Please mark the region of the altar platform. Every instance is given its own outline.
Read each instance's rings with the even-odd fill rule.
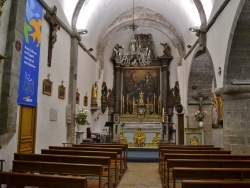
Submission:
[[[147,123],[143,122],[145,123],[129,123],[123,124],[125,125],[120,128],[120,143],[128,144],[128,148],[136,148],[140,149],[145,148],[158,148],[158,144],[160,140],[161,130],[161,126],[163,126],[159,123]]]
[[[128,151],[128,162],[158,162],[159,160],[158,152],[158,148],[129,148]]]

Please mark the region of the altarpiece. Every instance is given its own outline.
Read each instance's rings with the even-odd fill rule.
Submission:
[[[120,62],[125,58],[119,53],[118,43],[114,49],[115,51],[112,56],[111,60],[114,66],[114,109],[113,118],[115,125],[115,131],[117,138],[123,143],[127,143],[131,147],[157,147],[160,140],[168,139],[167,130],[168,123],[166,118],[169,101],[168,93],[170,92],[169,79],[170,73],[168,69],[172,59],[172,55],[163,55],[156,58],[154,51],[152,38],[152,34],[141,34],[136,36],[139,42],[140,48],[148,54],[150,55],[150,63],[145,65],[140,63],[140,60],[134,59],[130,61],[136,63],[124,64]]]

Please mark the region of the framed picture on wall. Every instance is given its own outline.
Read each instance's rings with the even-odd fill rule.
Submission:
[[[51,96],[52,94],[53,82],[50,81],[50,79],[44,79],[43,84],[43,94]]]
[[[66,89],[63,85],[60,85],[58,88],[58,98],[61,99],[65,99],[65,95]]]

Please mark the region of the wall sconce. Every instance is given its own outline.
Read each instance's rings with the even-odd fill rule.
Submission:
[[[76,32],[80,35],[87,34],[89,32],[85,29],[81,29]]]
[[[201,33],[205,33],[205,30],[204,29],[196,28],[191,28],[193,27],[189,28],[189,31],[194,32],[196,32],[196,36],[200,36]]]

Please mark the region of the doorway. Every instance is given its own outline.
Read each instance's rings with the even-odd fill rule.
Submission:
[[[20,106],[20,117],[19,126],[18,145],[17,152],[20,153],[34,153],[35,149],[35,142],[36,124],[36,107],[26,106]]]

